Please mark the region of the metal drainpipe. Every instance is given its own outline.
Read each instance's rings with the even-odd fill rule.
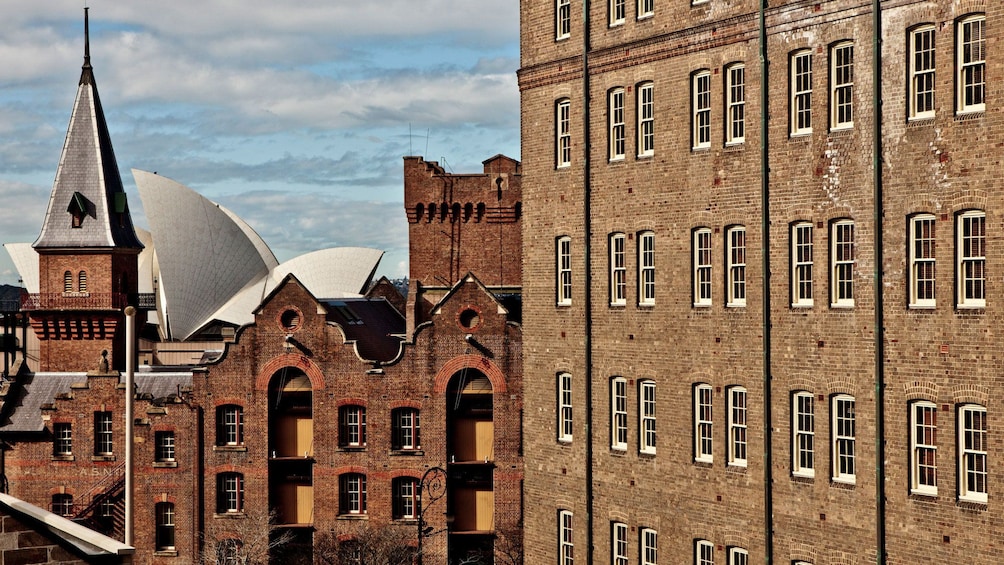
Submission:
[[[769,66],[766,24],[765,18],[768,0],[761,0],[758,14],[761,70],[761,123],[761,202],[762,304],[764,423],[764,542],[765,564],[770,565],[773,561],[773,517],[772,494],[773,483],[772,460],[772,443],[773,423],[772,419],[771,336],[770,238],[769,131]]]
[[[594,563],[593,505],[594,501],[593,482],[594,455],[593,450],[593,406],[592,323],[592,278],[591,245],[592,230],[591,225],[591,86],[589,66],[589,54],[591,50],[590,16],[591,4],[590,0],[583,0],[583,51],[582,55],[583,91],[583,210],[585,283],[584,288],[585,294],[584,299],[585,317],[584,338],[586,437],[585,493],[587,546],[586,551],[586,563]]]
[[[875,379],[876,433],[875,437],[876,461],[876,565],[886,564],[885,495],[885,480],[884,381],[884,282],[883,209],[882,142],[882,58],[881,54],[882,36],[881,0],[873,0],[873,140],[873,194],[874,254]]]

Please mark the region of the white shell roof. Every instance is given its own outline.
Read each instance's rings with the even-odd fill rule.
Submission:
[[[40,293],[39,268],[39,257],[37,251],[33,248],[31,243],[6,243],[4,246],[11,258],[20,276],[25,289],[29,293]]]

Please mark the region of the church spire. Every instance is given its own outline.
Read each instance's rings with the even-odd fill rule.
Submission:
[[[89,8],[85,6],[84,11],[84,61],[82,67],[82,73],[81,75],[80,84],[94,84],[93,76],[93,72],[90,60],[89,37],[89,21],[88,14]]]

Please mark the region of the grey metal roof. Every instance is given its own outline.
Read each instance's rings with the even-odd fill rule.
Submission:
[[[86,55],[68,128],[41,232],[33,245],[36,249],[47,248],[82,247],[142,249],[142,245],[135,234],[125,195],[88,55]],[[73,227],[71,207],[84,209],[84,218],[79,227]]]

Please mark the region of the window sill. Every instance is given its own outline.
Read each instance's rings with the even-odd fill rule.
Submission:
[[[726,464],[726,471],[734,473],[744,474],[747,472],[748,466],[746,462],[731,462]]]
[[[936,490],[932,491],[914,490],[910,491],[909,498],[913,500],[929,502],[936,502],[938,499],[938,494]]]
[[[569,308],[573,305],[572,304],[571,302],[560,302],[555,304],[555,306],[560,309]]]
[[[103,454],[101,455],[94,455],[90,458],[92,462],[112,462],[116,461],[116,455],[112,454],[107,455]]]
[[[569,437],[566,438],[564,437],[556,439],[559,445],[568,446],[572,445],[573,441],[573,438]]]
[[[956,306],[956,310],[961,313],[982,313],[986,308],[985,304],[976,304],[970,305],[964,304],[960,304]]]
[[[338,452],[365,452],[368,448],[365,446],[339,446],[337,449]]]
[[[988,503],[986,499],[967,498],[959,497],[957,500],[957,506],[965,509],[979,511],[986,511],[988,508]]]
[[[621,156],[612,157],[608,159],[608,163],[611,164],[622,163],[625,161],[625,157],[621,155]]]
[[[791,476],[792,481],[796,483],[809,484],[814,484],[814,474],[806,473],[793,473]]]
[[[393,517],[393,521],[398,524],[418,524],[418,518],[412,517]]]
[[[564,35],[556,37],[555,40],[557,42],[561,42],[567,40],[571,38],[571,34],[567,34],[569,35]]]
[[[54,461],[64,461],[71,462],[75,460],[75,457],[71,454],[69,455],[53,455],[51,459]]]
[[[609,307],[615,309],[624,309],[626,306],[626,302],[617,302],[615,303],[611,303],[610,302]]]
[[[734,152],[741,152],[745,150],[745,140],[739,141],[729,142],[724,145],[723,151],[727,153]]]
[[[555,167],[555,170],[559,171],[571,169],[571,163],[566,163],[564,164],[560,164]]]
[[[621,457],[627,455],[627,450],[626,446],[622,447],[618,446],[610,446],[610,454],[614,456]]]
[[[394,456],[424,456],[425,454],[424,450],[418,449],[393,449],[389,451],[389,455]]]
[[[849,135],[853,132],[854,128],[853,124],[848,125],[844,125],[836,127],[830,129],[829,133],[831,136],[835,136],[840,137]]]
[[[243,519],[246,517],[244,512],[227,512],[225,513],[214,513],[213,516],[214,519]]]
[[[847,489],[854,489],[856,485],[856,479],[853,477],[833,477],[831,480],[831,486],[833,487]]]
[[[693,308],[698,309],[708,309],[712,307],[712,303],[693,303]]]
[[[746,308],[747,304],[744,302],[741,303],[738,302],[734,303],[728,303],[726,304],[726,308],[735,309],[741,309]]]
[[[156,557],[178,557],[178,551],[174,550],[164,550],[157,550],[152,554]]]
[[[793,142],[810,142],[812,134],[812,130],[803,131],[793,132],[789,134],[789,140]]]
[[[927,311],[933,311],[936,309],[936,305],[932,304],[928,305],[910,304],[908,306],[908,310]]]
[[[985,110],[983,107],[978,109],[968,110],[957,111],[953,119],[957,122],[980,120],[984,117]]]
[[[855,306],[854,303],[831,303],[830,308],[834,310],[849,310],[854,309]]]
[[[153,463],[153,468],[177,468],[178,466],[177,461],[157,461]]]
[[[694,465],[698,467],[707,468],[713,468],[713,459],[700,459],[694,458]]]
[[[695,146],[691,147],[691,154],[709,154],[711,149],[710,143],[709,145]]]
[[[657,454],[656,449],[644,449],[639,451],[639,456],[645,458],[655,458]]]
[[[654,13],[649,12],[651,13],[648,13],[637,16],[637,21],[642,21],[651,19],[654,17]]]
[[[246,452],[248,448],[244,445],[214,445],[211,449],[215,452]]]
[[[644,153],[636,155],[636,160],[642,161],[646,161],[651,160],[654,158],[654,152],[649,152],[651,153]]]
[[[804,303],[792,303],[790,307],[794,310],[809,310],[813,308],[814,304],[810,302]]]
[[[924,116],[909,118],[907,124],[908,129],[911,128],[917,128],[934,125],[935,121],[935,115],[931,115],[929,116]]]
[[[359,513],[361,514],[339,514],[336,519],[339,520],[353,521],[364,520],[368,520],[368,515]]]
[[[656,304],[655,302],[643,302],[638,304],[638,308],[645,310],[650,310],[654,308]]]

